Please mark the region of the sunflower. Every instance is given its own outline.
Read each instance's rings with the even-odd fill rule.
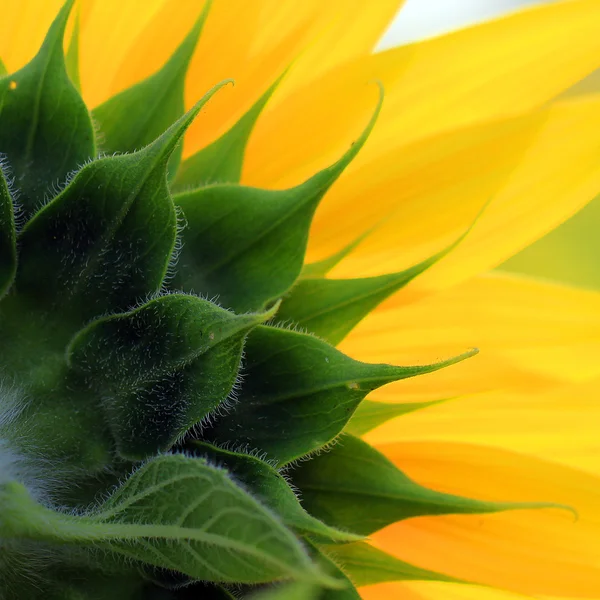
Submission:
[[[308,600],[600,598],[600,465],[598,460],[600,319],[599,293],[492,270],[577,212],[600,191],[600,98],[586,87],[564,94],[600,66],[600,6],[596,0],[562,0],[439,37],[376,53],[372,50],[403,3],[399,0],[303,0],[78,0],[3,0],[0,4],[0,210],[0,511],[0,598],[12,599],[272,598]]]

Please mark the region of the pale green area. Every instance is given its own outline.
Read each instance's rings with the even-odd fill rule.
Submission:
[[[600,197],[596,199],[569,220],[550,233],[504,263],[500,269],[537,276],[576,285],[600,290]]]

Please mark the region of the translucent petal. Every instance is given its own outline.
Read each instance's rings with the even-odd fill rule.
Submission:
[[[433,582],[406,582],[402,583],[388,583],[365,587],[359,590],[363,600],[531,600],[531,596],[524,596],[520,594],[488,588],[483,586]]]
[[[386,89],[386,107],[368,150],[364,154],[365,163],[394,147],[445,131],[493,118],[517,114],[543,104],[599,66],[600,40],[596,34],[600,20],[600,6],[593,0],[575,0],[548,4],[434,39],[402,47],[349,62],[319,78],[317,72],[311,82],[283,98],[277,107],[275,102],[259,124],[251,142],[245,173],[247,182],[270,186],[283,186],[299,182],[315,170],[315,164],[327,164],[340,150],[339,145],[347,143],[346,134],[369,113],[371,96],[368,83],[374,79],[381,79]]]
[[[569,382],[584,382],[600,376],[600,293],[571,288],[506,274],[497,273],[476,277],[460,285],[407,305],[402,293],[395,295],[363,320],[339,347],[345,352],[364,361],[403,364],[435,360],[461,352],[471,347],[479,347],[480,353],[467,361],[436,373],[387,386],[369,397],[390,402],[408,402],[434,400],[493,390],[528,393],[550,389]]]
[[[570,505],[578,511],[577,520],[569,511],[556,509],[513,511],[491,515],[420,518],[395,524],[372,536],[376,544],[401,559],[454,576],[524,594],[543,594],[561,597],[595,598],[600,587],[600,478],[570,468],[511,452],[478,445],[439,442],[435,443],[402,443],[382,445],[378,448],[415,479],[433,488],[479,498],[511,500],[546,500]]]

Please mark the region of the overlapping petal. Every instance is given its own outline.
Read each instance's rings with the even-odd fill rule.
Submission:
[[[390,443],[396,441],[462,442],[510,449],[514,451],[542,458],[551,457],[554,462],[600,475],[600,404],[598,400],[599,379],[584,384],[565,386],[542,393],[520,393],[497,391],[475,396],[454,399],[385,423],[366,435],[364,439],[375,444]]]
[[[596,97],[588,97],[575,101],[556,104],[547,109],[510,122],[481,125],[458,134],[453,132],[388,155],[377,170],[374,164],[346,177],[324,202],[322,216],[317,215],[313,231],[313,249],[322,242],[325,255],[333,252],[336,241],[342,247],[368,228],[377,226],[373,234],[333,271],[332,276],[373,275],[406,268],[447,245],[465,230],[484,206],[485,210],[465,240],[450,254],[403,291],[407,300],[455,284],[479,272],[490,269],[570,216],[595,196],[600,186],[600,170],[597,159],[600,149],[597,134],[600,100]],[[334,225],[326,231],[325,222]]]
[[[404,560],[463,579],[525,594],[580,598],[596,598],[600,587],[600,479],[596,476],[524,455],[479,445],[437,442],[387,444],[378,447],[408,474],[428,486],[448,492],[486,499],[550,501],[577,507],[578,519],[566,510],[554,509],[513,511],[490,515],[420,518],[397,523],[374,535],[373,539],[378,546]]]
[[[600,42],[595,34],[600,18],[600,7],[592,0],[575,0],[549,4],[434,39],[394,49],[347,63],[274,103],[261,120],[252,138],[245,167],[246,178],[249,183],[272,186],[282,186],[299,181],[312,173],[313,161],[320,160],[324,165],[348,143],[343,134],[370,112],[370,94],[367,83],[375,78],[382,81],[386,89],[386,101],[379,125],[357,166],[400,145],[474,123],[522,113],[541,105],[600,65],[598,58]]]
[[[571,382],[584,382],[600,376],[600,366],[597,357],[600,352],[600,294],[512,275],[496,273],[479,276],[458,286],[405,306],[402,294],[392,297],[363,320],[341,345],[342,349],[351,355],[366,361],[412,364],[415,360],[428,362],[462,352],[471,347],[479,347],[480,354],[449,369],[390,385],[372,394],[373,398],[389,401],[406,402],[434,400],[493,390],[503,390],[525,393],[546,390]]]
[[[406,582],[402,583],[388,583],[365,587],[360,590],[361,596],[364,600],[532,600],[532,597],[477,585],[465,585],[449,583],[429,582]]]

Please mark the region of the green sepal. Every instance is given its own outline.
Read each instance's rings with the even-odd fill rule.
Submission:
[[[371,391],[390,382],[431,372],[453,364],[473,355],[473,351],[440,363],[410,367],[402,367],[379,364],[368,364],[353,360],[323,341],[311,335],[273,327],[258,326],[247,339],[244,383],[235,411],[219,419],[204,435],[219,444],[231,442],[251,450],[258,449],[280,465],[285,464],[312,452],[332,441],[342,430],[363,398]]]
[[[204,461],[179,455],[157,457],[142,466],[100,505],[92,511],[78,516],[51,510],[34,501],[21,484],[10,483],[0,487],[0,535],[6,539],[34,540],[54,544],[69,545],[79,550],[99,550],[107,553],[106,557],[96,552],[97,561],[108,560],[112,563],[114,554],[144,564],[176,570],[193,578],[215,582],[258,583],[287,578],[327,585],[337,585],[336,581],[319,571],[297,539],[269,511],[232,481],[224,470],[209,465]]]
[[[67,73],[71,81],[77,90],[81,93],[81,85],[79,63],[79,49],[80,27],[80,21],[79,14],[78,12],[75,18],[72,32],[65,58],[65,62]]]
[[[4,171],[0,162],[0,297],[2,297],[11,286],[15,276],[17,265],[16,232],[15,227],[14,208],[13,201],[5,175]]]
[[[0,77],[2,77],[8,74],[8,70],[7,70],[5,65],[1,58],[0,59]]]
[[[326,551],[332,555],[343,566],[345,571],[357,587],[387,582],[404,581],[436,581],[458,583],[465,583],[464,581],[440,573],[417,567],[396,558],[384,552],[365,542],[355,542],[355,543],[326,547]]]
[[[283,299],[278,315],[284,321],[288,320],[335,345],[339,344],[353,328],[378,305],[391,295],[403,287],[446,255],[456,244],[455,242],[451,247],[408,269],[401,272],[366,278],[344,279],[304,278],[297,282],[288,295]]]
[[[400,416],[438,404],[444,400],[426,402],[404,403],[388,403],[376,401],[364,400],[357,408],[347,425],[344,431],[351,434],[359,437],[374,429],[380,425],[390,420]]]
[[[336,562],[324,551],[324,547],[318,547],[314,544],[309,543],[312,558],[327,574],[338,582],[338,586],[334,588],[324,589],[313,585],[301,583],[283,584],[275,584],[248,596],[242,596],[248,600],[360,600],[360,596],[352,583]]]
[[[132,152],[140,149],[153,141],[185,112],[184,103],[184,90],[187,71],[208,13],[210,2],[207,2],[192,29],[165,65],[155,74],[114,96],[93,110],[93,116],[98,124],[101,133],[100,144],[102,151],[109,154],[117,152]],[[180,161],[182,149],[180,143],[173,152],[169,166],[169,179],[174,176]]]
[[[16,284],[19,294],[28,297],[32,305],[48,311],[53,310],[60,318],[73,322],[78,330],[82,323],[101,314],[124,311],[161,287],[170,262],[177,234],[176,213],[167,187],[166,172],[168,160],[184,132],[203,105],[223,83],[219,84],[153,143],[137,153],[99,159],[82,168],[63,192],[41,210],[28,222],[19,238],[20,252]]]
[[[309,515],[302,507],[296,496],[284,478],[271,466],[257,457],[246,454],[224,450],[203,442],[196,441],[191,443],[194,454],[205,458],[211,463],[224,466],[233,478],[241,483],[248,489],[266,506],[279,515],[287,526],[305,534],[338,542],[348,542],[357,540],[357,536],[329,527],[317,519]]]
[[[556,507],[549,503],[515,503],[482,501],[439,492],[423,487],[409,478],[382,454],[358,438],[346,435],[331,450],[303,463],[291,474],[293,482],[301,491],[305,507],[313,515],[331,525],[363,535],[368,535],[395,522],[412,517],[449,514],[467,514],[490,513],[514,509]]]
[[[256,122],[283,77],[282,74],[267,90],[232,128],[209,145],[183,161],[177,173],[173,186],[174,191],[182,191],[215,183],[239,183],[241,177],[244,156],[247,144]]]
[[[457,247],[470,232],[485,209],[485,205],[467,229],[450,245],[421,262],[403,271],[379,276],[351,279],[324,279],[324,276],[357,247],[373,231],[367,231],[340,251],[328,258],[303,268],[302,277],[283,300],[279,313],[279,317],[307,330],[335,345],[339,344],[358,323],[383,301],[441,260]]]
[[[363,146],[374,125],[381,106],[381,99],[376,111],[365,131],[338,162],[314,176],[302,185],[286,190],[266,190],[230,184],[213,185],[174,196],[175,203],[182,209],[188,226],[183,233],[183,247],[178,265],[178,273],[172,284],[175,288],[218,297],[222,304],[239,312],[258,310],[287,291],[293,284],[301,271],[312,217],[320,200]]]
[[[342,568],[329,553],[325,552],[323,547],[318,547],[312,543],[313,558],[322,569],[341,584],[337,589],[332,589],[322,590],[318,597],[318,600],[360,600],[360,596],[353,583]]]
[[[257,324],[269,318],[271,314],[236,315],[198,297],[177,294],[157,298],[130,312],[97,320],[77,334],[67,350],[67,359],[71,367],[82,374],[90,394],[99,394],[110,429],[121,457],[131,460],[137,460],[169,449],[191,428],[198,424],[227,398],[236,380],[245,336]]]
[[[94,131],[88,110],[67,74],[63,49],[63,39],[66,23],[74,0],[68,0],[51,26],[38,54],[25,67],[13,74],[0,79],[0,152],[6,155],[15,178],[15,185],[21,192],[19,197],[25,216],[29,216],[42,205],[46,197],[53,195],[53,186],[62,183],[69,174],[95,155]]]

